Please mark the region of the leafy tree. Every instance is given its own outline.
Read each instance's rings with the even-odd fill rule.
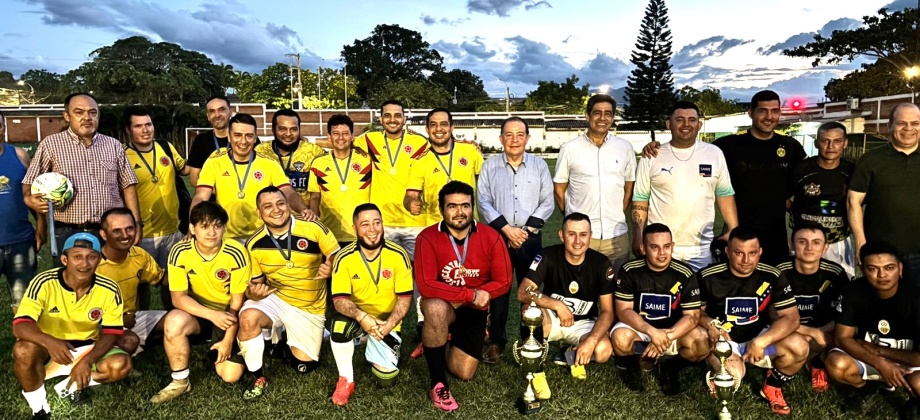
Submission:
[[[35,89],[35,100],[38,102],[53,103],[61,103],[66,95],[61,93],[62,85],[62,76],[56,73],[50,72],[45,69],[35,70],[37,69],[30,69],[21,75],[20,79],[29,84]]]
[[[358,80],[357,93],[362,98],[367,100],[370,92],[388,82],[397,81],[416,81],[425,79],[425,75],[443,70],[443,59],[438,52],[430,48],[429,43],[423,40],[420,33],[394,25],[381,24],[375,27],[370,37],[360,40],[355,40],[354,44],[344,46],[341,55],[346,64],[348,74]]]
[[[644,16],[635,48],[631,55],[631,62],[635,67],[628,78],[625,92],[627,104],[624,108],[626,118],[635,121],[638,128],[651,131],[651,137],[654,142],[654,130],[663,127],[666,110],[674,102],[675,96],[670,60],[672,53],[672,37],[668,25],[667,8],[663,0],[650,0]]]
[[[241,73],[237,83],[237,94],[242,102],[253,103],[263,103],[270,108],[283,108],[291,106],[291,93],[290,72],[288,64],[278,62],[268,67],[258,74]]]
[[[746,107],[737,100],[726,99],[722,97],[719,89],[707,87],[702,90],[696,89],[689,85],[681,88],[677,93],[678,97],[682,100],[693,102],[699,107],[703,115],[708,116],[721,115],[737,113],[746,111]]]
[[[452,96],[448,108],[453,111],[468,112],[475,111],[478,105],[490,101],[489,97],[485,90],[482,80],[477,75],[467,70],[455,69],[448,72],[439,71],[432,74],[428,79],[442,87]]]
[[[832,101],[842,101],[852,97],[861,98],[883,96],[903,93],[905,89],[905,81],[903,72],[887,62],[877,61],[876,63],[863,65],[861,69],[851,72],[840,78],[831,79],[824,87],[825,95]],[[906,88],[914,90],[920,90],[920,84],[917,83],[920,79],[907,81]]]
[[[444,88],[426,80],[405,80],[399,81],[388,82],[378,87],[371,92],[367,101],[369,106],[373,108],[379,108],[383,102],[389,99],[395,99],[400,101],[408,108],[427,108],[446,107],[451,96]]]
[[[586,101],[589,94],[589,84],[585,84],[580,87],[576,86],[579,80],[577,76],[573,74],[562,83],[557,83],[553,81],[539,81],[536,89],[528,94],[525,103],[526,110],[531,111],[543,111],[549,114],[583,114]]]

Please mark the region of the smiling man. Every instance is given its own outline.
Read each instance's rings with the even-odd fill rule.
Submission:
[[[305,202],[309,202],[310,196],[308,189],[311,164],[316,157],[324,153],[323,148],[302,138],[300,132],[301,119],[298,113],[291,109],[281,109],[274,113],[272,119],[272,132],[275,138],[272,142],[259,144],[254,148],[257,153],[268,156],[277,161],[290,179],[291,186],[302,197]]]
[[[193,141],[188,152],[188,159],[187,164],[190,169],[189,177],[193,187],[197,185],[201,169],[208,158],[212,153],[228,146],[229,126],[232,109],[228,97],[221,95],[215,95],[208,99],[205,104],[207,119],[213,130],[204,131],[198,134]]]

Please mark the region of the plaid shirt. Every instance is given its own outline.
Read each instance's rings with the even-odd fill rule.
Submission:
[[[64,207],[55,210],[55,221],[74,224],[91,223],[98,223],[103,212],[111,208],[124,206],[121,190],[138,182],[135,174],[126,157],[122,144],[114,138],[96,133],[90,146],[84,146],[75,133],[69,129],[62,132],[50,135],[40,142],[22,184],[32,184],[38,175],[48,172],[57,172],[66,176],[74,186],[74,196],[72,201]]]

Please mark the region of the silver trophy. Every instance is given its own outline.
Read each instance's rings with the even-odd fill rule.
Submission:
[[[728,409],[727,405],[740,386],[740,378],[736,378],[727,371],[726,366],[726,360],[732,355],[732,348],[729,342],[725,338],[724,333],[729,332],[718,319],[713,319],[710,324],[717,328],[722,333],[712,349],[712,354],[718,358],[720,363],[719,371],[713,375],[713,371],[707,372],[706,379],[707,386],[711,394],[720,400],[722,408],[719,414],[719,420],[731,420],[732,416]]]
[[[519,346],[519,341],[515,341],[512,352],[516,362],[520,364],[526,374],[527,386],[523,395],[517,401],[518,410],[525,415],[532,414],[540,411],[543,403],[537,399],[533,387],[534,374],[539,371],[548,354],[547,343],[540,343],[534,336],[535,329],[542,326],[543,318],[542,310],[536,306],[533,300],[537,297],[536,287],[532,287],[527,290],[531,297],[532,301],[522,315],[522,324],[529,329],[529,337]]]

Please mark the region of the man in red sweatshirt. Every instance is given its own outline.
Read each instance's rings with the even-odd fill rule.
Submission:
[[[439,191],[439,201],[443,222],[427,227],[418,235],[414,265],[418,290],[422,298],[421,309],[425,317],[422,339],[431,382],[430,398],[437,408],[452,412],[459,407],[449,391],[446,376],[447,370],[462,380],[470,380],[474,375],[481,357],[490,300],[509,292],[512,272],[505,242],[499,233],[485,224],[477,224],[473,219],[474,192],[471,186],[459,181],[450,181]],[[447,345],[449,333],[451,337],[450,349]]]

